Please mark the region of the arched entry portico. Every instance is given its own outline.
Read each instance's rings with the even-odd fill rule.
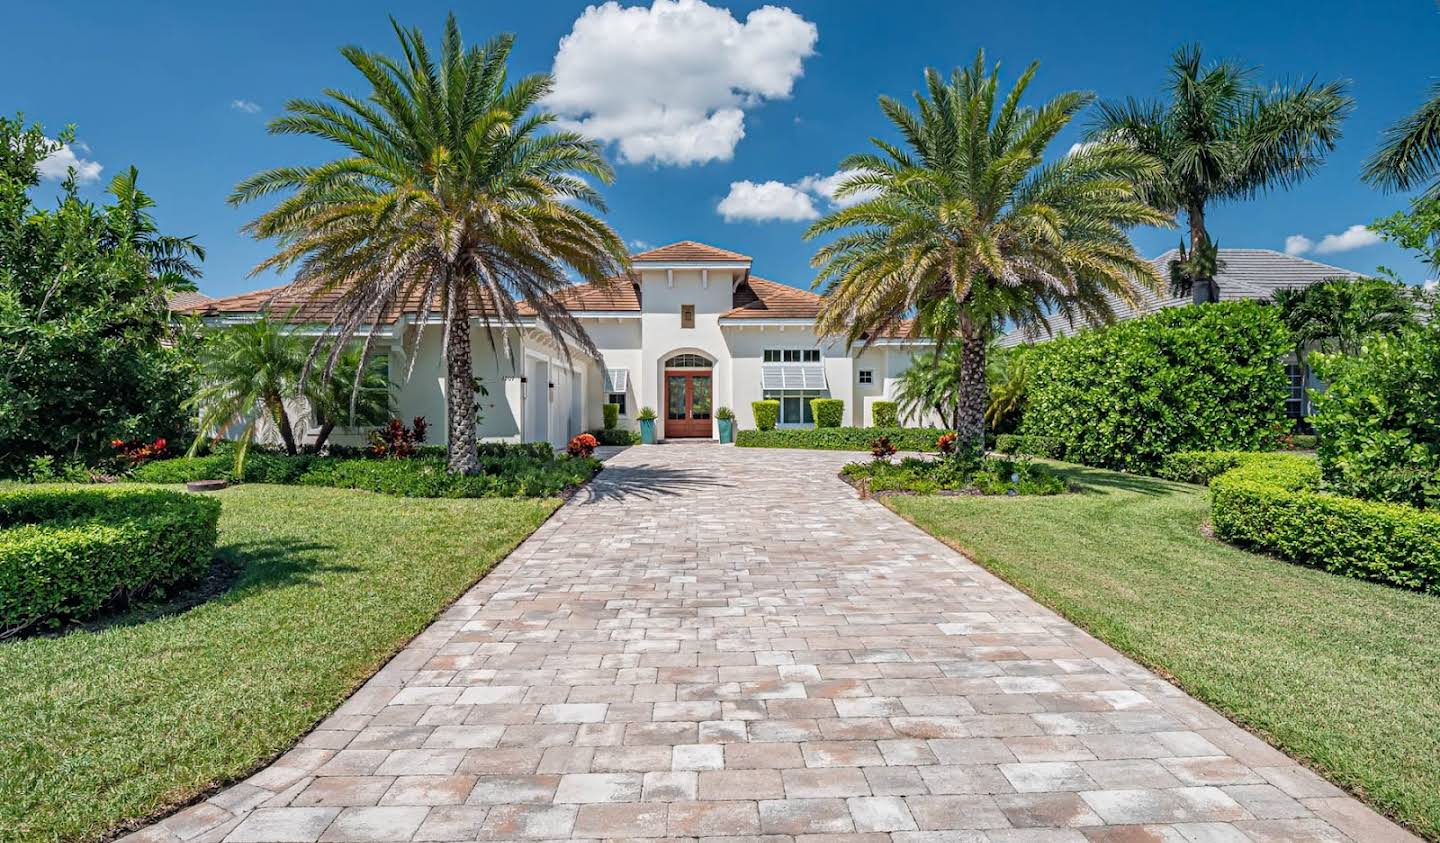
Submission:
[[[661,371],[663,435],[667,439],[690,438],[709,438],[713,435],[714,387],[714,359],[697,352],[679,352],[661,359]]]

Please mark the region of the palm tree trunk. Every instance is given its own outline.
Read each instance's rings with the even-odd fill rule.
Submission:
[[[474,388],[469,314],[467,303],[452,290],[449,297],[451,315],[445,350],[447,369],[446,377],[448,470],[453,473],[474,474],[479,469],[476,435]]]
[[[961,375],[959,403],[959,415],[956,431],[958,438],[975,450],[984,450],[985,413],[988,394],[986,379],[986,339],[972,328],[964,331],[962,339]]]
[[[270,406],[272,419],[278,429],[287,454],[292,457],[297,454],[297,448],[293,432],[283,398],[273,395],[267,402]]]
[[[1205,209],[1203,203],[1197,201],[1186,205],[1186,214],[1190,232],[1192,253],[1199,249],[1201,244],[1208,245],[1210,241],[1205,219]],[[1192,285],[1202,285],[1205,292],[1205,301],[1210,302],[1218,301],[1218,289],[1214,278],[1191,278]]]
[[[336,425],[335,421],[327,419],[323,421],[319,429],[316,440],[313,447],[317,453],[322,450],[333,430]]]

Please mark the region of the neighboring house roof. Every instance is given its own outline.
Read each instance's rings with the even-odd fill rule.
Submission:
[[[188,312],[198,306],[214,301],[214,299],[197,291],[183,291],[170,293],[167,299],[167,308],[173,312]]]
[[[1215,280],[1221,301],[1246,300],[1269,300],[1277,290],[1307,287],[1322,280],[1339,277],[1350,278],[1362,277],[1361,273],[1268,249],[1222,249],[1217,250],[1222,267]],[[1168,285],[1159,292],[1139,290],[1137,303],[1133,305],[1113,297],[1111,303],[1117,321],[1143,316],[1166,308],[1192,304],[1192,296],[1171,296]],[[1047,320],[1049,331],[1028,332],[1013,330],[999,338],[997,344],[1004,347],[1071,334],[1090,325],[1081,321],[1073,325],[1062,316],[1056,314]],[[1178,256],[1173,248],[1151,261],[1162,278],[1169,278],[1169,263]]]
[[[244,316],[266,313],[291,324],[327,324],[339,314],[338,305],[343,292],[337,289],[316,293],[283,285],[208,301],[184,308],[175,308],[179,312],[209,317]],[[405,315],[419,316],[422,311],[420,291],[416,292],[404,301],[388,307],[381,316],[380,324],[392,324]],[[492,316],[496,315],[495,308],[487,306],[482,310]],[[432,304],[432,315],[441,316]]]
[[[752,260],[750,256],[694,241],[685,240],[631,255],[632,261],[639,262],[695,262],[714,261],[733,262],[737,261],[748,262]]]

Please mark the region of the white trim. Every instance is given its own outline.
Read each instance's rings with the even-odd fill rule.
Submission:
[[[632,260],[632,264],[639,270],[659,270],[663,269],[669,271],[677,270],[734,269],[748,269],[752,264],[748,261],[660,261]]]
[[[643,315],[638,311],[599,311],[573,310],[571,312],[574,317],[580,319],[640,319]]]
[[[725,317],[721,316],[717,321],[721,326],[742,326],[751,325],[759,327],[772,326],[814,326],[814,320],[803,318],[759,318]]]

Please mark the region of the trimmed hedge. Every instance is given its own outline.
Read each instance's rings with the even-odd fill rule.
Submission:
[[[779,418],[780,402],[775,400],[752,401],[752,410],[757,429],[761,431],[771,431],[775,429]]]
[[[1257,456],[1211,481],[1212,520],[1218,536],[1234,543],[1270,553],[1290,561],[1329,572],[1440,595],[1440,515],[1407,506],[1339,496],[1316,490],[1322,476],[1316,461],[1296,454],[1275,453]]]
[[[847,464],[840,473],[870,493],[903,492],[919,494],[932,494],[942,491],[964,491],[987,495],[1054,495],[1067,491],[1066,482],[1043,466],[1022,460],[988,457],[973,460],[950,457],[942,459],[907,457],[896,463],[881,459]]]
[[[1167,455],[1155,473],[1162,478],[1207,486],[1212,479],[1233,469],[1259,459],[1268,459],[1272,453],[1235,451],[1184,451]]]
[[[817,428],[839,428],[843,421],[844,405],[843,399],[823,398],[816,398],[810,401],[814,423]]]
[[[245,458],[242,476],[236,478],[234,470],[235,461],[232,454],[220,453],[197,457],[183,457],[150,461],[136,468],[132,474],[132,479],[138,482],[165,484],[178,484],[201,480],[224,480],[232,483],[241,482],[277,484],[295,484],[314,461],[321,458],[311,455],[286,456],[252,449]]]
[[[1153,472],[1168,453],[1191,450],[1263,450],[1276,444],[1276,431],[1286,428],[1284,405],[1289,386],[1283,363],[1293,343],[1275,308],[1256,302],[1248,301],[1168,308],[1154,314],[1036,345],[1027,357],[1029,372],[1026,410],[1018,434],[1050,437],[1065,443],[1064,460],[1145,474]]]
[[[735,445],[742,447],[814,449],[826,450],[869,451],[872,440],[883,436],[888,437],[899,451],[937,451],[936,440],[947,431],[928,428],[882,428],[834,427],[809,429],[738,430]]]
[[[640,433],[620,428],[614,428],[607,430],[593,430],[588,432],[596,438],[598,444],[604,446],[626,446],[639,444],[641,439]]]
[[[897,402],[891,401],[876,401],[871,404],[872,417],[871,421],[873,426],[879,428],[895,428],[899,427]]]
[[[220,502],[212,498],[161,490],[25,488],[0,492],[0,618],[0,638],[37,626],[51,627],[88,618],[107,607],[146,592],[199,578],[209,567],[216,541]]]
[[[613,430],[618,428],[620,405],[611,403],[602,404],[603,430]]]
[[[999,434],[995,440],[995,450],[1006,454],[1031,456],[1052,459],[1063,459],[1065,455],[1065,447],[1063,441],[1053,437],[1011,434]]]

